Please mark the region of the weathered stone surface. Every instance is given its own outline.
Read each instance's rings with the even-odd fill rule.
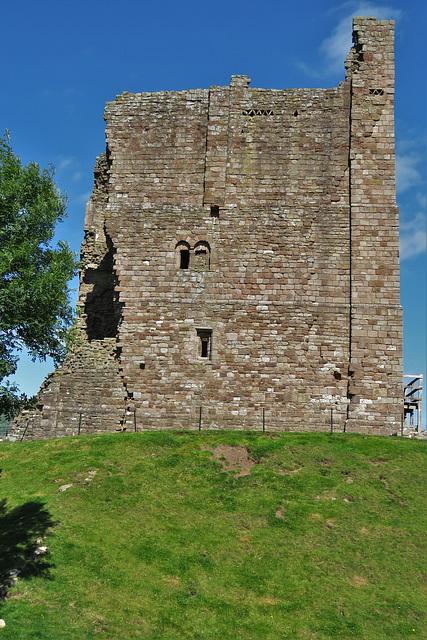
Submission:
[[[67,484],[65,485],[61,485],[63,486],[59,487],[59,492],[62,492],[67,490],[73,486],[72,484]]]
[[[402,411],[402,318],[399,303],[398,219],[395,194],[393,98],[394,94],[393,22],[357,17],[354,23],[354,44],[346,63],[346,80],[335,89],[253,90],[246,76],[232,76],[231,86],[179,92],[123,94],[105,108],[107,151],[96,162],[94,191],[87,206],[79,299],[79,337],[67,361],[42,385],[37,412],[22,417],[11,430],[14,437],[34,438],[119,430],[181,428],[262,428],[264,414],[268,430],[329,429],[332,407],[334,429],[387,434],[398,430]]]

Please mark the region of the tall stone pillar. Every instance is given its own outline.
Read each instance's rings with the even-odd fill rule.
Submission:
[[[351,312],[350,343],[348,431],[366,431],[387,434],[398,429],[403,408],[402,385],[402,314],[399,302],[399,223],[395,195],[394,104],[394,21],[377,21],[373,18],[354,18],[354,45],[346,63],[347,77],[351,82],[350,184],[351,270]]]

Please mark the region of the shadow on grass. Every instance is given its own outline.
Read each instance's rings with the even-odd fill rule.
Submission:
[[[13,579],[16,575],[24,579],[34,576],[38,576],[51,580],[51,569],[54,565],[48,561],[48,552],[36,554],[36,550],[40,545],[40,541],[46,534],[48,530],[56,524],[52,519],[48,510],[44,507],[44,503],[31,501],[8,511],[7,499],[2,499],[0,503],[0,582],[3,586],[3,597],[9,587],[14,584]]]

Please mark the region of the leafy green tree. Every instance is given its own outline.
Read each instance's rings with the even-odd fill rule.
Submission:
[[[59,192],[53,180],[54,170],[52,166],[42,171],[34,161],[24,167],[11,148],[9,135],[7,131],[4,138],[0,138],[0,413],[11,416],[22,404],[25,399],[16,386],[1,382],[16,371],[20,351],[26,348],[33,358],[43,360],[49,355],[58,364],[64,357],[67,332],[72,323],[73,315],[69,300],[68,280],[77,272],[76,256],[65,242],[59,242],[55,248],[51,246],[55,225],[66,217],[67,197]]]

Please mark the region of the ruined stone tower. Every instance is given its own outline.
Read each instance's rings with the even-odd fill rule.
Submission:
[[[107,151],[96,162],[94,191],[87,206],[78,310],[78,339],[63,365],[45,382],[40,393],[38,409],[15,427],[15,434],[26,428],[26,437],[47,437],[124,429],[197,429],[201,419],[203,428],[261,429],[263,409],[267,430],[329,429],[331,409],[336,430],[388,434],[398,429],[402,408],[402,320],[399,302],[398,216],[395,198],[394,134],[393,106],[394,88],[393,22],[357,17],[354,22],[354,44],[346,62],[346,78],[337,89],[269,90],[250,88],[247,76],[233,75],[230,86],[190,91],[130,94],[126,92],[105,108]]]

